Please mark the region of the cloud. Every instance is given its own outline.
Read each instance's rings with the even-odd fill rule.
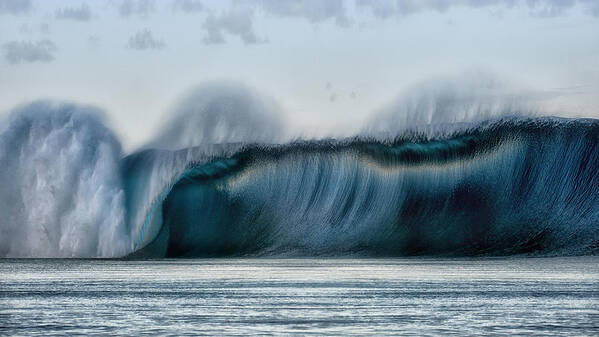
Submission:
[[[119,10],[120,15],[124,17],[136,16],[147,17],[150,13],[154,11],[154,0],[123,0],[120,5]]]
[[[147,28],[138,32],[129,38],[128,44],[128,48],[136,50],[156,50],[165,48],[165,43],[163,41],[156,38],[153,35]]]
[[[264,0],[261,2],[263,11],[272,14],[284,17],[299,17],[304,18],[313,23],[319,23],[330,19],[334,19],[337,25],[344,27],[350,26],[351,22],[347,15],[346,2],[342,0],[329,0],[325,1],[319,0],[288,1],[272,0]]]
[[[396,14],[396,4],[393,2],[381,0],[373,0],[369,1],[365,0],[356,0],[356,6],[361,9],[369,9],[375,17],[385,19],[392,16]]]
[[[31,0],[0,0],[0,14],[21,14],[30,12],[32,9],[32,4]]]
[[[547,17],[547,18],[560,16],[564,14],[567,10],[575,6],[576,2],[575,0],[549,1],[533,0],[529,0],[528,5],[530,9],[530,13],[532,16],[543,17]]]
[[[509,3],[513,4],[513,0],[495,0],[467,1],[461,0],[453,1],[441,0],[431,1],[401,0],[396,1],[376,0],[356,0],[356,5],[358,9],[369,9],[374,16],[381,19],[386,19],[395,16],[406,16],[424,11],[434,11],[442,13],[446,12],[452,7],[462,6],[475,7],[475,8],[495,5],[503,3],[507,4]]]
[[[266,42],[266,40],[258,38],[253,28],[253,11],[249,10],[235,10],[216,16],[212,14],[207,17],[203,27],[206,32],[206,35],[203,40],[206,44],[219,44],[225,42],[225,33],[232,35],[237,36],[242,40],[244,44],[253,44]]]
[[[195,0],[175,0],[173,3],[173,10],[176,10],[188,13],[199,12],[203,11],[205,8],[203,4],[199,1]]]
[[[88,5],[84,3],[79,7],[69,7],[56,10],[55,17],[58,19],[66,19],[80,21],[88,21],[91,19],[92,15],[91,11]]]
[[[328,0],[324,1],[318,0],[285,1],[275,0],[261,0],[254,2],[237,1],[233,3],[233,7],[226,12],[219,15],[210,14],[206,19],[203,26],[206,33],[203,41],[208,44],[217,44],[226,43],[226,34],[237,36],[246,44],[266,43],[267,39],[258,37],[254,30],[253,22],[256,16],[256,10],[278,17],[288,18],[293,17],[304,19],[312,23],[320,23],[332,19],[338,26],[347,27],[351,25],[351,20],[347,17],[346,0]],[[176,4],[182,7],[184,3],[188,6],[193,0],[176,0]]]
[[[578,4],[580,4],[583,10],[584,11],[588,14],[597,17],[599,17],[599,1],[595,0],[575,0],[571,1],[564,1],[564,3],[568,3],[575,2],[569,7],[572,7]],[[559,0],[555,0],[551,2],[556,6],[560,6],[562,4]]]
[[[20,26],[19,31],[20,33],[25,34],[35,33],[38,29],[40,33],[47,34],[49,33],[49,25],[46,23],[39,24],[36,30],[36,26],[33,26],[26,23],[25,23]]]
[[[6,61],[13,64],[40,62],[49,62],[55,59],[54,58],[53,54],[57,49],[54,43],[49,40],[46,39],[35,42],[25,41],[13,41],[3,44],[2,49]]]
[[[595,0],[529,0],[525,1],[505,0],[457,0],[453,1],[447,0],[399,0],[395,1],[379,0],[356,0],[356,7],[360,10],[369,10],[376,18],[385,19],[395,16],[406,16],[425,11],[433,11],[441,13],[445,13],[453,7],[483,8],[488,7],[500,7],[504,8],[523,7],[528,9],[531,16],[548,18],[563,15],[570,9],[578,5],[593,15],[599,16],[599,3]]]

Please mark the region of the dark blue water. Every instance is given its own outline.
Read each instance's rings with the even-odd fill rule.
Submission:
[[[130,261],[123,260],[0,260],[0,335],[142,335],[319,335],[487,335],[590,336],[599,334],[599,257],[570,257],[565,258],[421,259],[195,259]]]
[[[365,139],[326,140],[278,145],[248,145],[237,148],[231,144],[209,149],[185,149],[177,151],[148,150],[125,157],[122,161],[126,213],[136,256],[161,258],[188,257],[238,257],[242,256],[277,257],[323,257],[338,256],[393,257],[428,255],[476,256],[485,255],[503,256],[534,253],[550,256],[597,255],[599,245],[599,121],[541,118],[493,121],[457,132],[457,126],[451,126],[451,136],[438,136],[430,139],[412,135],[386,141]],[[184,163],[179,170],[172,170],[173,163]]]

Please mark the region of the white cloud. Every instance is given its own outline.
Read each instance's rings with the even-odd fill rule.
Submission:
[[[208,16],[205,21],[203,27],[206,32],[206,35],[203,41],[208,44],[219,44],[225,42],[225,33],[231,35],[237,36],[242,40],[244,44],[253,44],[266,42],[266,40],[258,38],[253,27],[253,11],[249,10],[233,10],[219,16],[211,15]]]
[[[49,40],[46,39],[35,42],[25,41],[13,41],[6,43],[1,47],[6,61],[13,64],[40,62],[49,62],[55,59],[54,58],[53,54],[57,49],[54,43]]]
[[[218,44],[225,43],[227,35],[237,36],[246,44],[267,43],[267,38],[259,38],[254,29],[254,21],[256,17],[256,12],[260,10],[264,13],[283,18],[295,17],[306,20],[311,23],[319,23],[332,20],[341,27],[347,27],[351,25],[351,21],[347,15],[346,0],[329,0],[325,1],[315,0],[292,1],[262,0],[258,2],[234,2],[234,6],[219,15],[211,14],[206,18],[203,27],[206,33],[203,41],[208,44]],[[191,0],[177,0],[176,2],[180,7],[191,4]]]
[[[30,34],[38,32],[40,33],[47,34],[49,33],[49,25],[46,23],[42,23],[38,25],[31,25],[27,23],[23,23],[19,28],[19,32],[23,34]]]
[[[136,50],[153,50],[162,49],[165,47],[165,43],[161,40],[155,38],[150,30],[145,29],[138,32],[129,38],[128,44],[128,48]]]
[[[586,11],[595,16],[599,16],[599,1],[593,0],[529,0],[525,1],[505,0],[398,0],[394,1],[386,0],[356,0],[356,6],[362,10],[369,10],[377,18],[384,19],[395,16],[405,16],[425,11],[435,11],[441,13],[447,12],[453,7],[468,7],[473,8],[496,7],[506,8],[521,7],[528,8],[530,16],[543,17],[555,17],[566,14],[569,9],[579,5]]]
[[[337,25],[344,27],[349,26],[351,23],[347,15],[346,2],[342,0],[329,0],[325,1],[317,0],[286,1],[274,0],[262,0],[261,7],[265,12],[284,17],[299,17],[304,18],[313,23],[319,23],[330,19],[334,19]]]
[[[204,5],[200,1],[194,0],[174,0],[172,8],[176,10],[188,13],[199,12],[204,11],[205,9]]]
[[[150,13],[154,11],[154,0],[123,0],[119,8],[119,12],[123,17],[138,16],[145,17],[149,15]]]
[[[31,0],[0,0],[0,14],[19,14],[26,13],[32,10],[32,4]]]
[[[69,7],[56,10],[55,17],[58,19],[64,19],[80,21],[88,21],[91,19],[92,15],[91,11],[88,5],[84,3],[79,7]]]

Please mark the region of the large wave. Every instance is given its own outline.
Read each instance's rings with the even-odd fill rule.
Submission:
[[[596,173],[599,166],[599,124],[595,121],[551,119],[511,119],[486,123],[444,139],[424,140],[412,136],[387,142],[359,139],[332,141],[302,142],[279,146],[250,145],[230,155],[192,163],[160,197],[154,210],[148,216],[142,250],[136,256],[295,255],[372,255],[395,256],[422,254],[456,254],[460,255],[536,253],[547,254],[587,254],[596,252],[599,241],[599,178]],[[126,159],[131,167],[130,174],[138,171],[135,167],[166,154],[150,151]]]
[[[0,224],[0,256],[91,257],[266,256],[398,256],[427,254],[494,255],[529,253],[562,255],[598,253],[599,245],[599,121],[587,119],[566,119],[532,116],[528,108],[470,90],[440,89],[406,103],[405,99],[385,110],[359,136],[341,139],[284,141],[281,122],[269,116],[278,113],[276,106],[245,87],[233,85],[206,86],[188,95],[156,139],[142,150],[123,157],[119,143],[93,109],[67,104],[39,102],[16,109],[0,135],[1,197],[4,216]],[[468,111],[456,119],[457,111]]]

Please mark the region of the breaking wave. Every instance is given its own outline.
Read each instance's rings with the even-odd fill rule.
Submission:
[[[124,221],[124,206],[125,196],[122,185],[119,163],[122,153],[120,144],[110,130],[105,127],[97,109],[66,104],[39,101],[14,110],[0,136],[0,243],[0,256],[19,257],[107,257],[123,255],[130,251],[130,241]]]
[[[441,90],[442,95],[424,95],[429,103],[398,103],[404,110],[398,115],[387,109],[385,123],[380,116],[359,136],[341,139],[286,141],[281,122],[268,116],[278,108],[243,86],[219,85],[193,91],[176,109],[175,117],[143,150],[124,156],[118,140],[104,124],[98,109],[41,101],[15,109],[0,134],[0,211],[0,257],[123,257],[273,256],[337,256],[490,255],[530,254],[555,255],[597,254],[599,243],[599,121],[528,116],[517,112],[514,104],[486,98],[474,105],[469,100],[480,96],[480,92]],[[468,111],[458,120],[452,119],[458,111]]]
[[[539,118],[496,121],[482,124],[444,139],[420,139],[415,135],[383,142],[365,139],[301,142],[278,146],[251,145],[222,156],[191,162],[155,200],[155,206],[145,213],[144,225],[139,233],[136,256],[214,256],[247,255],[335,256],[342,255],[395,256],[431,254],[476,255],[482,254],[497,255],[529,253],[552,254],[590,254],[597,251],[599,234],[599,175],[599,123],[595,121]],[[189,154],[149,150],[126,158],[126,179],[138,175],[140,166]]]

